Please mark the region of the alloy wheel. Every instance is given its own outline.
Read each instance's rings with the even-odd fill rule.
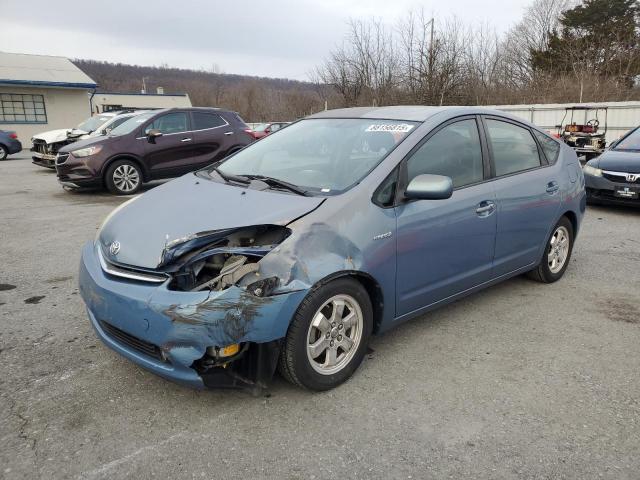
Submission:
[[[325,302],[316,312],[309,327],[307,338],[307,357],[313,369],[317,372],[324,375],[332,375],[342,370],[351,360],[357,351],[362,338],[363,324],[363,314],[359,304],[354,298],[348,295],[336,295]]]
[[[547,259],[550,272],[556,274],[562,270],[568,257],[570,246],[569,234],[567,228],[561,225],[556,229],[551,237],[547,253]]]
[[[128,164],[121,164],[113,171],[113,181],[116,187],[121,191],[126,193],[134,191],[138,186],[140,182],[140,176],[136,168]]]

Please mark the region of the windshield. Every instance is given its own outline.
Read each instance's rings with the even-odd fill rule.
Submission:
[[[235,154],[218,167],[222,174],[230,177],[257,176],[271,177],[299,187],[307,191],[328,194],[337,194],[350,188],[361,180],[391,152],[418,124],[414,122],[367,119],[308,119],[293,124],[273,135],[268,136]],[[208,171],[212,177],[218,174],[212,168]]]
[[[76,129],[84,131],[90,133],[98,129],[102,125],[113,118],[113,116],[96,115],[88,119],[77,126]]]
[[[109,135],[112,136],[118,136],[125,135],[131,132],[154,116],[157,113],[151,112],[138,115],[131,118],[126,121],[112,130]]]
[[[636,129],[628,135],[622,139],[619,143],[615,145],[614,150],[630,150],[634,151],[636,150],[640,150],[640,129]]]

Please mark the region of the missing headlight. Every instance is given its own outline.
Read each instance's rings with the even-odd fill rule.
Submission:
[[[185,252],[185,245],[181,244],[174,247],[184,252],[169,265],[166,270],[173,277],[168,289],[183,291],[223,290],[242,281],[242,285],[249,285],[248,291],[257,296],[267,296],[277,285],[277,279],[259,279],[259,267],[258,262],[276,246],[289,236],[291,230],[277,225],[262,225],[253,227],[246,227],[225,231],[224,236],[216,232],[204,237],[195,237],[187,242],[197,242],[193,249]],[[209,243],[204,244],[203,239],[208,237],[212,238]]]

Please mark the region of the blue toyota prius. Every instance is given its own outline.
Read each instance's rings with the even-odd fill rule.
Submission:
[[[567,268],[586,204],[584,178],[574,151],[528,123],[500,112],[470,107],[400,107],[335,109],[307,117],[215,164],[162,185],[121,205],[105,220],[95,240],[84,247],[80,270],[80,290],[93,326],[104,344],[137,364],[168,379],[195,387],[264,387],[277,368],[292,383],[313,390],[331,389],[350,377],[361,363],[371,335],[381,333],[411,318],[523,272],[544,283],[560,280]]]

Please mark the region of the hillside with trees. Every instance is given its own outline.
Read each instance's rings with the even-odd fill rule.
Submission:
[[[76,59],[75,64],[97,81],[103,89],[113,91],[140,91],[143,77],[149,92],[161,85],[167,91],[188,92],[195,106],[220,106],[238,111],[247,121],[292,120],[327,107],[403,104],[439,105],[473,105],[640,100],[640,9],[636,0],[533,0],[520,21],[501,36],[488,24],[467,25],[454,18],[429,18],[424,11],[410,11],[393,26],[380,19],[351,19],[348,35],[310,75],[310,82],[221,74],[215,67],[208,71],[185,70],[166,67],[144,67]]]
[[[297,118],[325,108],[318,92],[325,88],[312,83],[292,80],[257,77],[220,73],[215,66],[209,71],[171,68],[167,66],[156,67],[131,65],[90,60],[74,60],[73,63],[95,80],[102,91],[125,92],[140,92],[144,82],[147,92],[155,94],[157,87],[162,87],[166,93],[188,93],[194,106],[215,106],[237,111],[248,121],[288,120]]]

